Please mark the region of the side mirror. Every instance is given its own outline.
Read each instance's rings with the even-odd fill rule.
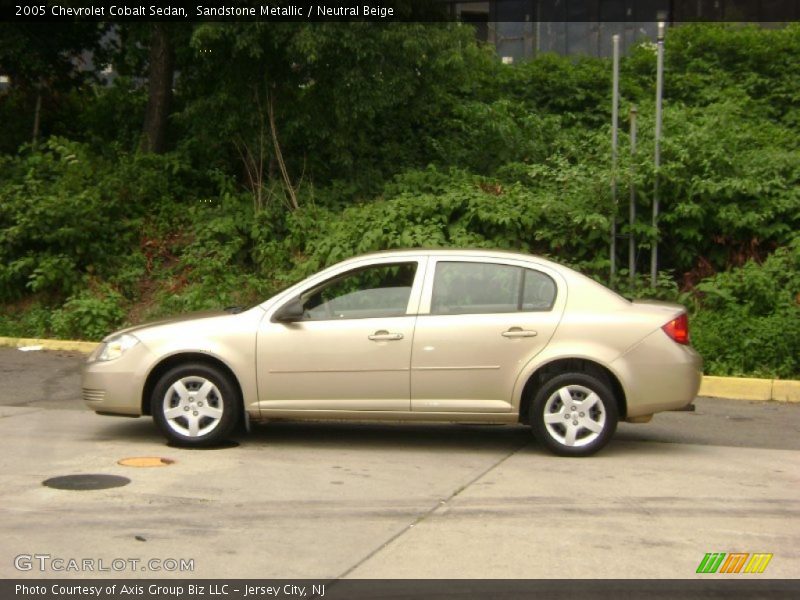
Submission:
[[[299,298],[295,298],[277,311],[273,317],[275,321],[286,323],[296,322],[302,320],[304,316],[304,302]]]

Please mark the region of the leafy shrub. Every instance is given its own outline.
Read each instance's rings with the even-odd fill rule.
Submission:
[[[611,84],[609,65],[607,60],[582,56],[574,57],[560,56],[554,53],[543,53],[535,59],[513,66],[500,66],[497,78],[497,91],[501,96],[513,99],[522,103],[527,112],[563,115],[567,122],[584,126],[595,126],[607,122],[607,108],[610,104]]]
[[[79,116],[79,125],[84,134],[96,147],[101,148],[111,140],[130,152],[136,149],[141,135],[141,125],[147,101],[146,89],[130,77],[117,76],[110,85],[93,87],[93,96],[88,100],[91,104],[88,110],[83,110]]]
[[[800,114],[797,107],[796,92],[800,75],[800,66],[796,58],[800,50],[800,27],[796,22],[780,28],[767,28],[756,25],[728,24],[704,24],[696,23],[670,28],[665,44],[665,95],[667,105],[676,100],[691,105],[702,106],[742,93],[756,102],[758,112],[767,117],[795,125]],[[654,50],[651,43],[639,45],[623,62],[623,93],[649,95],[654,88],[655,74]]]
[[[659,271],[654,289],[652,285],[649,274],[636,273],[632,282],[630,278],[628,269],[620,269],[612,287],[620,294],[629,299],[655,299],[672,302],[679,302],[682,298],[678,286],[671,272]],[[600,280],[604,284],[608,282]]]
[[[360,253],[386,249],[416,247],[480,247],[513,249],[549,255],[566,262],[592,270],[598,270],[607,264],[607,258],[597,255],[596,248],[604,244],[608,221],[601,208],[608,188],[592,167],[570,165],[557,159],[550,165],[520,165],[527,178],[526,185],[515,183],[508,184],[493,178],[480,177],[458,170],[442,172],[434,168],[406,173],[387,185],[384,199],[361,205],[348,207],[339,214],[322,209],[311,209],[294,213],[290,218],[290,228],[295,245],[291,252],[307,258],[292,275],[305,275],[319,268]]]
[[[751,261],[740,268],[719,274],[700,283],[697,287],[697,304],[693,318],[693,342],[706,360],[707,372],[719,375],[751,375],[769,377],[800,378],[800,237],[796,237],[789,246],[778,250],[761,264]]]
[[[52,316],[52,329],[56,336],[64,338],[99,340],[119,327],[125,318],[124,300],[119,293],[107,286],[101,286],[97,291],[85,290],[69,298],[61,308],[55,311]]]
[[[479,102],[465,102],[455,107],[454,113],[443,120],[444,135],[430,139],[429,143],[434,150],[437,164],[454,165],[482,174],[490,174],[509,162],[531,163],[544,161],[550,155],[560,133],[561,121],[559,117],[532,112],[522,103],[503,99],[491,103]]]
[[[52,310],[38,302],[34,301],[23,307],[11,308],[0,312],[0,335],[11,337],[46,337],[51,334],[51,326]]]
[[[257,225],[251,198],[248,194],[236,193],[230,189],[224,189],[219,197],[195,204],[186,210],[187,222],[182,245],[176,249],[180,258],[163,272],[164,286],[159,296],[158,314],[223,308],[227,306],[248,304],[265,297],[272,288],[267,281],[258,276],[258,264],[254,257],[257,253],[257,240],[265,232]],[[267,267],[270,271],[275,263],[262,253]],[[271,249],[275,243],[268,243]]]
[[[763,118],[747,100],[731,98],[700,110],[677,107],[667,113],[668,140],[663,145],[664,161],[661,184],[664,213],[661,220],[665,242],[664,260],[676,269],[689,270],[702,258],[718,269],[743,263],[747,258],[761,256],[777,246],[786,244],[800,225],[800,195],[797,190],[800,183],[800,150],[796,136],[788,129]]]
[[[38,150],[23,151],[18,157],[0,162],[9,175],[0,185],[0,301],[14,300],[29,292],[47,292],[63,298],[76,291],[85,273],[107,276],[116,271],[136,242],[142,216],[149,211],[152,218],[166,220],[175,214],[176,204],[186,202],[180,180],[186,177],[186,168],[177,156],[120,156],[112,163],[91,153],[86,145],[59,138],[51,138]]]
[[[16,176],[9,177],[0,189],[0,295],[4,301],[21,297],[27,291],[73,291],[80,280],[80,272],[97,263],[104,263],[116,251],[121,252],[125,241],[125,212],[114,198],[103,197],[96,185],[98,166],[90,157],[83,146],[66,140],[50,139],[42,150],[5,163],[4,167]]]
[[[704,358],[706,373],[714,375],[747,376],[796,379],[800,377],[800,311],[797,307],[785,307],[768,315],[755,315],[742,306],[732,306],[721,312],[699,311],[692,320],[692,342]]]

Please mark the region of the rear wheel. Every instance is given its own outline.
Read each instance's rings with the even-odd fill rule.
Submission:
[[[616,400],[607,385],[596,377],[582,373],[566,373],[551,378],[536,393],[531,408],[531,424],[537,438],[550,450],[556,454],[564,456],[587,456],[595,453],[605,446],[614,434],[618,421],[618,412]]]
[[[193,363],[178,366],[165,373],[155,386],[151,399],[151,408],[154,419],[160,430],[170,441],[189,446],[201,446],[215,443],[224,440],[234,429],[240,418],[240,401],[236,389],[227,376],[214,367],[202,364]]]

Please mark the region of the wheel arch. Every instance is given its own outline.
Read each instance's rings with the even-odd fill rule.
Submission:
[[[623,387],[618,377],[607,367],[591,359],[574,357],[576,358],[559,358],[546,363],[540,366],[528,376],[522,391],[520,399],[519,420],[523,423],[530,423],[530,406],[538,389],[554,376],[572,372],[585,373],[596,377],[607,384],[614,395],[617,405],[620,421],[627,417],[627,398]]]
[[[142,390],[141,403],[141,415],[152,416],[150,399],[159,379],[169,370],[182,364],[191,363],[200,363],[218,369],[223,373],[228,376],[238,395],[238,401],[243,412],[243,392],[239,379],[231,368],[223,361],[217,357],[206,353],[190,352],[182,352],[165,357],[152,368],[147,377]]]

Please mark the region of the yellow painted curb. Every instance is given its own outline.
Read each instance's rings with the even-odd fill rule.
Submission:
[[[772,400],[772,380],[768,379],[742,378],[704,376],[698,395],[726,398],[732,398],[746,400]]]
[[[794,380],[787,380],[704,376],[698,395],[730,399],[765,401],[771,400],[783,402],[800,402],[800,381]]]
[[[773,380],[772,399],[779,401],[790,402],[800,402],[800,381],[788,380]]]
[[[18,338],[0,337],[0,346],[11,347],[41,346],[42,350],[48,350],[71,351],[86,353],[90,353],[98,346],[97,342],[92,342],[68,340],[43,339],[31,338]]]

